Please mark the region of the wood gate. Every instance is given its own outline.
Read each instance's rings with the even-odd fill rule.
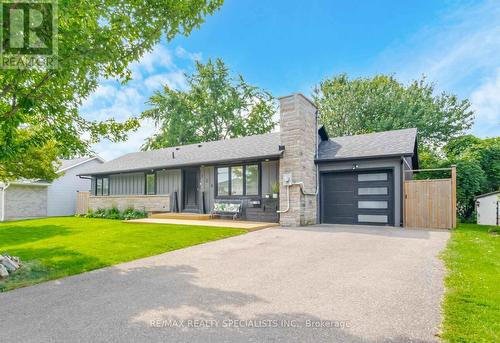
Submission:
[[[77,214],[86,214],[88,213],[90,192],[77,192],[76,213]]]
[[[451,170],[451,179],[410,180],[404,181],[404,226],[410,228],[428,228],[451,229],[456,227],[456,169],[454,165],[452,168],[440,169],[416,170],[414,171],[424,171]]]

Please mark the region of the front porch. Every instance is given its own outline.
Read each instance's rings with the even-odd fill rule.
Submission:
[[[218,203],[228,203],[241,205],[237,220],[278,223],[279,219],[277,211],[279,206],[278,183],[278,173],[279,169],[278,160],[260,160],[241,162],[235,162],[230,164],[194,166],[172,169],[147,170],[135,172],[94,176],[92,184],[92,190],[87,196],[80,194],[79,200],[78,213],[85,214],[89,210],[116,208],[122,211],[129,208],[146,211],[154,216],[194,214],[202,217],[210,214]],[[153,219],[187,219],[185,218],[160,218]],[[190,221],[204,218],[189,217]]]

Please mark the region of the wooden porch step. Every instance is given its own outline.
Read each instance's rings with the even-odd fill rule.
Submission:
[[[210,214],[188,213],[176,213],[158,212],[156,213],[152,213],[150,217],[150,218],[161,219],[172,219],[191,220],[207,220],[211,219],[211,215]]]

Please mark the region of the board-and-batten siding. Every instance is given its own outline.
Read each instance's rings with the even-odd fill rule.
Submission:
[[[110,175],[110,195],[143,195],[145,192],[145,177],[144,173],[135,173],[131,174],[126,174]]]
[[[215,167],[211,166],[200,167],[200,180],[201,186],[199,199],[202,199],[202,192],[205,192],[205,209],[208,214],[213,208],[214,201],[215,197],[215,189],[214,185],[215,181]]]
[[[170,195],[176,192],[180,193],[182,185],[181,180],[181,170],[167,170],[163,171],[157,171],[157,194],[166,194]]]
[[[171,197],[170,206],[172,211],[175,210],[175,192],[177,192],[177,198],[179,211],[182,205],[182,174],[180,169],[176,169],[174,170],[170,170],[158,171],[156,175],[157,189],[157,194],[162,195],[170,195]]]

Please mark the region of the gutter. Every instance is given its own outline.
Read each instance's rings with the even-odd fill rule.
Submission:
[[[403,157],[413,157],[413,153],[409,154],[405,154],[397,153],[398,154],[374,155],[366,156],[350,157],[334,158],[324,159],[320,159],[316,158],[314,163],[319,163],[336,162],[340,161],[361,160],[378,159],[382,158]]]

